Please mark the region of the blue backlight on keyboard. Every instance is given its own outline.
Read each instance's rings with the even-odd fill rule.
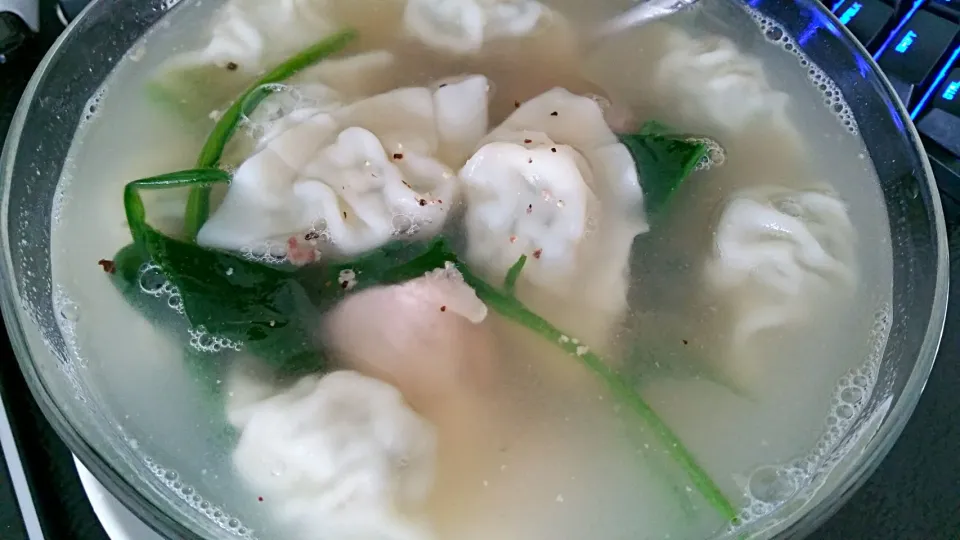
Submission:
[[[957,47],[953,52],[937,75],[920,101],[911,113],[911,119],[916,119],[920,113],[924,110],[927,103],[933,96],[940,83],[944,80],[954,64],[960,59],[960,47]],[[960,81],[952,81],[948,86],[943,97],[949,101],[955,99],[958,90],[960,90]],[[948,93],[952,97],[947,97]],[[955,89],[951,92],[951,88]]]
[[[914,31],[910,30],[907,34],[903,36],[895,48],[896,52],[903,54],[908,51],[910,47],[914,44],[917,35]]]
[[[842,24],[847,25],[859,12],[862,8],[862,4],[858,2],[855,2],[849,7],[840,15],[839,20]]]
[[[942,98],[949,101],[953,101],[956,97],[960,89],[960,81],[953,81],[947,86],[942,95]]]

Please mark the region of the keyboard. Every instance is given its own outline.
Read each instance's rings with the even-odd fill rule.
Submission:
[[[929,155],[941,192],[948,221],[960,221],[960,110],[960,0],[838,0],[827,6],[872,55],[909,111]]]

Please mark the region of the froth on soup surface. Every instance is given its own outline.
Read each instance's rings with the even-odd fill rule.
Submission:
[[[84,367],[80,374],[124,434],[186,501],[233,533],[263,539],[641,539],[713,537],[771,513],[802,491],[871,392],[875,321],[890,299],[891,266],[882,197],[852,117],[834,88],[827,99],[811,78],[830,83],[772,23],[730,2],[710,2],[696,12],[616,35],[586,49],[580,37],[619,9],[614,2],[441,0],[185,0],[127,54],[91,103],[96,110],[79,127],[61,185],[53,230],[54,272],[59,302],[74,306],[63,324]],[[260,76],[321,38],[348,27],[358,35],[346,48],[270,88],[270,95],[246,116],[216,166],[230,172],[230,184],[214,187],[210,215],[193,237],[185,218],[188,189],[143,191],[148,221],[162,237],[211,255],[187,270],[206,277],[186,288],[172,256],[133,267],[116,252],[132,241],[120,193],[131,180],[194,167],[206,137],[234,100]],[[439,261],[409,275],[393,268],[410,253],[386,249],[434,245],[438,237],[457,263]],[[267,288],[290,279],[313,301],[288,310],[278,296],[249,297],[251,282]],[[196,326],[201,317],[242,328],[247,340]],[[255,339],[289,331],[268,349]],[[704,488],[692,469],[709,478],[717,490]],[[650,414],[677,437],[665,438]],[[638,415],[637,398],[653,411]],[[696,464],[680,463],[685,450]]]

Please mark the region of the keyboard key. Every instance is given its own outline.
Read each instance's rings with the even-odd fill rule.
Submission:
[[[925,135],[956,155],[960,158],[960,67],[955,67],[941,82],[934,91],[933,96],[930,101],[930,107],[917,123],[918,129]]]
[[[894,8],[879,0],[844,0],[834,12],[838,18],[864,46],[869,45],[880,33],[890,20],[894,12]]]
[[[960,118],[960,67],[954,67],[952,70],[935,91],[934,97],[932,101],[933,108],[942,109],[955,116]]]
[[[958,25],[926,10],[919,10],[900,30],[879,57],[879,65],[885,73],[898,79],[907,85],[919,85],[931,74],[951,45],[960,30]]]
[[[928,153],[929,159],[941,196],[945,216],[948,224],[960,223],[960,157],[944,156],[939,148],[930,148]]]
[[[909,106],[919,94],[917,91],[918,87],[915,85],[904,81],[893,75],[888,75],[888,79],[894,91],[905,106]]]
[[[960,0],[931,0],[931,4],[936,7],[942,9],[948,13],[952,14],[956,17],[960,18]]]

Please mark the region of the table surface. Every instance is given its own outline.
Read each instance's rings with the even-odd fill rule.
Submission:
[[[960,286],[960,228],[951,232],[952,292],[944,336],[933,372],[915,413],[901,437],[877,471],[840,511],[812,536],[819,540],[957,540],[960,536],[960,386]],[[69,452],[47,424],[31,399],[4,334],[0,342],[6,361],[0,362],[0,389],[21,454],[45,537],[51,539],[108,540],[85,497]],[[5,133],[18,97],[33,67],[54,37],[49,34],[38,39],[25,54],[0,67],[0,134]],[[9,540],[27,538],[23,525],[17,518],[16,503],[7,468],[0,461],[0,539]],[[51,0],[43,0],[42,20],[47,27],[56,27]]]

